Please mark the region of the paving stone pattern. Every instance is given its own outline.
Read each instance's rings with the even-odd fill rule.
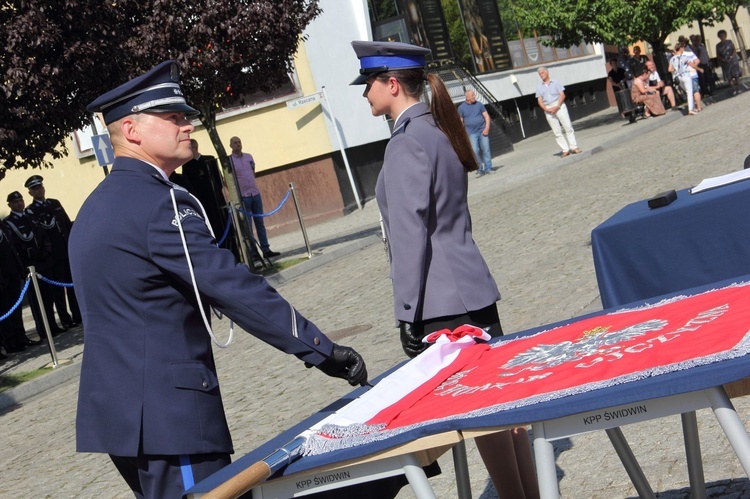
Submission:
[[[500,314],[507,334],[601,309],[591,254],[590,231],[625,205],[665,190],[687,188],[705,178],[740,169],[749,150],[750,93],[709,104],[697,117],[670,110],[666,116],[629,124],[610,109],[576,123],[582,154],[561,159],[551,132],[518,143],[515,151],[494,159],[495,173],[469,181],[469,191],[475,238],[501,290]],[[0,457],[0,497],[133,497],[105,455],[75,453],[74,444],[77,375],[50,390],[22,401],[0,417],[3,429]],[[393,321],[388,266],[382,244],[377,241],[287,280],[275,281],[279,291],[312,321],[364,355],[373,376],[404,360]],[[348,386],[272,349],[239,330],[231,347],[215,350],[226,412],[239,456],[348,392]],[[604,432],[576,436],[556,442],[557,467],[562,498],[633,497],[637,495]],[[690,498],[680,420],[678,416],[622,428],[658,498]],[[708,497],[750,497],[750,483],[709,410],[697,412]],[[350,242],[346,234],[372,235],[378,224],[377,207],[370,200],[362,210],[307,230],[317,254],[330,252]],[[473,497],[488,499],[497,497],[472,441],[467,446]],[[430,480],[439,498],[456,497],[456,487],[450,453],[439,459],[444,473]],[[272,246],[286,255],[304,252],[299,233],[271,238]],[[15,370],[38,368],[50,359],[41,346],[11,367]],[[80,363],[81,341],[70,341],[57,355]],[[733,400],[744,422],[748,422],[748,399]],[[220,340],[228,334],[229,320],[213,321]],[[407,486],[398,498],[415,497]],[[80,339],[81,331],[61,336]]]

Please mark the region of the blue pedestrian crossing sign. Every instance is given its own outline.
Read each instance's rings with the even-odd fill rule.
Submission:
[[[110,139],[108,134],[104,134],[100,135],[95,135],[91,137],[92,141],[93,149],[99,165],[102,166],[106,166],[112,164],[114,157],[113,149],[111,145]]]

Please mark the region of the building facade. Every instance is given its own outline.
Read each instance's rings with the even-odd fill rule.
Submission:
[[[544,46],[543,37],[502,28],[508,16],[497,0],[455,0],[465,30],[469,55],[453,50],[447,32],[447,22],[440,0],[318,0],[323,12],[309,25],[294,61],[295,69],[287,86],[250,104],[226,110],[218,117],[217,129],[227,150],[230,137],[241,137],[244,151],[253,154],[266,213],[274,210],[285,197],[292,182],[307,226],[354,211],[364,203],[373,202],[375,185],[392,125],[389,119],[373,117],[362,93],[364,87],[348,85],[358,73],[359,64],[349,43],[353,40],[398,40],[422,44],[432,49],[431,71],[452,65],[464,67],[473,77],[460,76],[446,82],[457,105],[462,101],[465,89],[481,87],[480,100],[491,107],[494,123],[510,144],[549,129],[534,96],[539,80],[537,69],[546,65],[552,77],[566,85],[570,115],[574,120],[609,107],[603,45],[582,45],[562,50]],[[72,154],[54,162],[54,169],[42,171],[49,196],[61,200],[73,219],[85,198],[105,175],[92,154],[89,131],[76,133],[67,145]],[[290,201],[265,221],[270,234],[298,230],[296,210]],[[19,190],[30,200],[23,185],[31,170],[9,171],[2,184],[8,192]],[[201,154],[216,155],[205,130],[198,124],[193,137],[199,141]],[[706,44],[713,55],[716,27],[706,29]]]

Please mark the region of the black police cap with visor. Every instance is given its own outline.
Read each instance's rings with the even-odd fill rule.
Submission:
[[[27,179],[24,185],[27,189],[29,189],[42,185],[44,180],[42,176],[40,175],[33,175]]]
[[[180,78],[179,65],[174,61],[164,61],[146,73],[127,82],[95,99],[86,107],[89,112],[101,112],[106,126],[128,115],[144,112],[160,113],[169,112],[185,112],[188,117],[196,117],[201,113],[188,105],[179,84]]]
[[[23,196],[17,191],[12,191],[7,197],[7,202],[11,202],[13,200],[19,199],[23,199]]]

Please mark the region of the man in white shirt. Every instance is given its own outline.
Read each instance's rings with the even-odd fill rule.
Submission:
[[[565,87],[555,80],[550,79],[548,70],[543,67],[538,69],[538,73],[543,82],[537,88],[536,95],[539,105],[545,112],[545,116],[555,136],[557,143],[562,149],[561,157],[565,158],[572,153],[575,154],[582,152],[577,146],[574,132],[565,103]],[[565,133],[563,136],[563,129]]]

